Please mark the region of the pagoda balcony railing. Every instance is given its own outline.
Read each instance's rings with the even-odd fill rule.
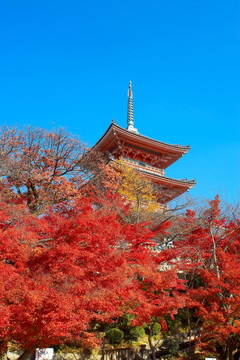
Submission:
[[[123,157],[122,159],[127,165],[150,172],[154,174],[157,174],[163,176],[165,175],[165,173],[163,169],[157,168],[144,162],[127,158]]]

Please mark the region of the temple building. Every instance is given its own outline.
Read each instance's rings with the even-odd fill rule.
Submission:
[[[127,124],[127,129],[122,128],[113,121],[109,127],[92,149],[99,151],[107,155],[109,160],[119,159],[123,159],[126,164],[132,167],[152,181],[157,195],[159,204],[163,206],[172,200],[176,198],[185,192],[194,187],[196,181],[183,179],[179,180],[171,178],[165,176],[165,169],[167,168],[190,150],[190,146],[185,146],[168,144],[145,136],[139,133],[134,126],[133,101],[131,82],[129,82],[128,99]]]

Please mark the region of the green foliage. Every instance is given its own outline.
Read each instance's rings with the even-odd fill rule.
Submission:
[[[130,340],[135,341],[139,340],[137,339],[143,337],[144,337],[145,333],[145,330],[141,327],[139,326],[135,326],[137,327],[132,327],[129,332],[129,336]]]
[[[158,335],[161,331],[162,330],[161,325],[156,321],[158,320],[156,317],[154,324],[149,324],[145,323],[144,326],[145,333],[149,336],[150,334],[150,330],[151,328],[151,333],[154,337]]]
[[[177,340],[173,339],[169,340],[169,354],[171,359],[173,356],[177,356],[178,354],[179,348],[179,344]]]
[[[189,328],[189,326],[194,328],[198,319],[194,315],[196,310],[192,309],[182,308],[184,309],[179,309],[177,314],[175,315],[173,320],[169,315],[165,315],[165,321],[166,319],[168,329],[170,333],[175,333],[179,331],[181,328],[181,330],[185,330]]]
[[[109,340],[110,344],[115,345],[120,344],[123,340],[124,336],[124,332],[117,328],[111,328],[106,334],[107,339]]]
[[[116,344],[119,342],[115,342],[115,334],[113,335],[112,336],[112,331],[119,330],[120,332],[124,334],[124,341],[136,341],[140,338],[145,336],[145,331],[143,327],[137,326],[133,327],[131,324],[133,318],[132,315],[126,314],[122,314],[124,315],[120,317],[116,323],[109,325],[106,323],[101,325],[101,331],[102,331],[106,332],[107,336],[108,339],[111,344]],[[109,339],[108,334],[110,334],[109,336],[114,337],[113,341]]]
[[[161,325],[158,323],[154,323],[154,325],[152,331],[152,335],[154,336],[158,335],[161,331]]]
[[[132,327],[131,323],[133,319],[133,316],[129,314],[124,314],[118,319],[117,323],[115,323],[114,327],[119,329],[123,331],[124,335],[124,339],[127,341],[135,341],[136,336],[132,335],[132,331],[133,327]]]

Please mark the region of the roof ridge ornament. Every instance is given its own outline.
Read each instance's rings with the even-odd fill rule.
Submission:
[[[134,129],[134,120],[133,103],[132,86],[131,81],[129,81],[128,98],[127,118],[127,130],[134,133],[138,133],[138,131],[135,127]]]

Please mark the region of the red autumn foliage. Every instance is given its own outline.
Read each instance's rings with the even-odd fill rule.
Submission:
[[[95,175],[99,172],[99,165],[101,162],[101,154],[89,152],[85,144],[77,137],[70,134],[63,128],[55,129],[49,131],[44,129],[27,127],[21,129],[17,128],[0,127],[0,175],[2,183],[14,188],[17,193],[22,197],[24,197],[31,212],[36,213],[43,213],[46,206],[71,199],[75,196],[84,185]]]
[[[167,330],[165,318],[167,313],[173,319],[178,310],[184,307],[194,308],[201,327],[201,345],[203,349],[224,359],[230,358],[238,345],[240,333],[240,221],[235,212],[232,217],[222,212],[218,196],[209,203],[208,209],[199,214],[187,209],[186,214],[178,217],[158,214],[154,219],[154,225],[143,223],[133,224],[124,222],[123,218],[131,219],[129,208],[117,194],[118,184],[110,180],[115,176],[113,169],[105,167],[86,155],[84,146],[76,139],[69,138],[65,132],[48,132],[37,129],[28,129],[22,132],[13,130],[2,132],[0,139],[0,300],[0,344],[3,349],[10,340],[16,342],[22,349],[31,351],[38,347],[44,347],[74,341],[84,346],[89,345],[94,346],[98,341],[93,325],[98,322],[113,322],[126,312],[133,316],[133,325],[149,324],[150,330],[155,321],[160,322],[163,330]],[[92,176],[97,174],[100,167],[104,175],[99,182],[99,188],[95,187]],[[160,253],[153,250],[156,239],[173,247],[162,246]],[[87,179],[91,186],[85,187]],[[107,192],[107,187],[114,191]]]
[[[186,216],[180,220],[181,227],[185,229],[184,236],[175,242],[175,247],[171,251],[173,258],[178,260],[178,267],[186,273],[187,284],[188,306],[196,309],[196,315],[201,321],[201,347],[207,351],[223,358],[232,358],[232,353],[238,346],[240,331],[240,260],[239,256],[240,248],[240,221],[235,212],[234,216],[224,213],[220,206],[220,201],[217,196],[213,201],[209,202],[209,208],[196,218],[195,212],[187,212]]]
[[[1,273],[0,290],[0,336],[3,341],[1,346],[5,346],[9,340],[16,341],[24,350],[31,350],[37,347],[45,347],[73,340],[83,344],[93,345],[97,340],[90,331],[92,322],[111,322],[123,314],[128,307],[138,315],[139,321],[151,320],[151,308],[158,309],[157,316],[167,311],[171,300],[168,292],[162,289],[176,286],[175,275],[161,275],[158,270],[159,264],[158,255],[152,251],[150,245],[153,234],[142,225],[124,224],[118,221],[118,214],[111,209],[107,210],[105,204],[109,205],[113,201],[124,207],[118,195],[107,195],[105,201],[78,196],[71,204],[62,202],[48,209],[44,215],[38,216],[31,213],[24,199],[15,194],[11,189],[7,191],[5,187],[0,193],[0,269]],[[145,313],[140,316],[139,305]],[[148,291],[143,289],[148,282]],[[156,288],[159,294],[153,295]],[[143,282],[139,277],[145,277]],[[155,280],[150,282],[153,276]]]

